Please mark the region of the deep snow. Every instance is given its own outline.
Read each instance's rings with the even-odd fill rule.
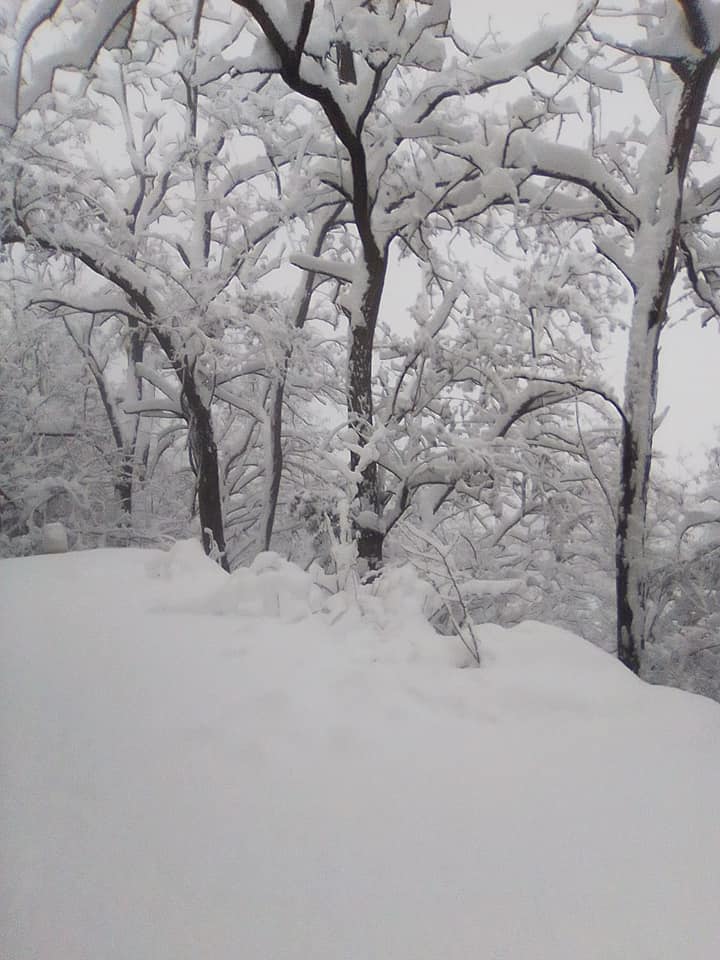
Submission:
[[[170,551],[99,551],[0,562],[1,956],[4,960],[532,960],[713,960],[720,956],[720,706],[711,701],[639,682],[606,654],[567,633],[538,624],[480,630],[484,666],[464,668],[458,641],[434,635],[419,616],[416,584],[408,572],[395,572],[381,596],[329,600],[272,556],[229,579],[187,543]]]

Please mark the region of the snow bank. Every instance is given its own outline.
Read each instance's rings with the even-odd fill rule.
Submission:
[[[309,575],[295,565],[288,562],[273,552],[265,552],[258,555],[249,568],[240,568],[232,573],[217,590],[195,602],[181,607],[186,612],[223,616],[270,617],[288,623],[296,622],[311,616],[318,611],[322,604],[322,594]]]
[[[168,551],[151,550],[138,554],[134,551],[130,554],[155,584],[155,593],[169,605],[176,607],[178,603],[201,599],[206,597],[208,593],[224,584],[227,576],[218,565],[207,558],[199,541],[195,540],[177,541]]]
[[[344,590],[337,591],[334,579],[313,568],[308,573],[273,552],[263,552],[247,567],[237,569],[230,576],[220,575],[217,586],[188,600],[177,600],[172,605],[176,612],[198,615],[268,620],[289,624],[310,620],[308,627],[322,632],[332,626],[339,638],[352,636],[360,630],[364,642],[356,647],[354,655],[362,659],[397,663],[422,661],[456,665],[462,658],[460,645],[452,638],[440,637],[428,623],[425,611],[431,602],[432,588],[422,581],[411,566],[387,567],[382,578],[368,585],[351,579]],[[176,583],[184,593],[188,582],[207,581],[207,568],[218,569],[204,557],[198,543],[177,543],[168,553],[152,560],[147,567],[155,575]],[[179,591],[170,589],[170,597],[176,598]],[[161,609],[170,609],[167,603]]]
[[[720,833],[717,829],[717,798],[720,794],[720,706],[702,698],[644,685],[603,653],[569,634],[539,624],[481,629],[484,667],[458,669],[451,640],[425,632],[419,589],[408,571],[393,571],[382,588],[316,606],[312,584],[267,555],[243,575],[225,576],[187,544],[166,553],[133,550],[80,553],[0,561],[0,749],[3,781],[0,793],[0,956],[15,960],[271,960],[716,960],[720,943]]]

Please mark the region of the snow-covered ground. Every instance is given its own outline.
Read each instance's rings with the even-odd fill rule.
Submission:
[[[718,960],[720,947],[720,706],[708,700],[641,683],[605,654],[569,634],[537,624],[481,630],[483,667],[466,669],[456,640],[435,636],[419,617],[416,586],[409,573],[396,572],[380,594],[356,604],[323,598],[305,578],[267,557],[253,570],[227,577],[186,543],[169,552],[99,551],[0,562],[0,777],[1,957],[5,960],[629,960]]]

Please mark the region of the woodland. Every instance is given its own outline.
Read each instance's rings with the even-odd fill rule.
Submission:
[[[654,456],[659,352],[668,324],[717,325],[720,305],[720,166],[718,161],[720,6],[710,0],[652,0],[631,5],[585,2],[564,23],[549,18],[516,43],[494,33],[480,14],[476,36],[458,35],[447,0],[58,0],[9,4],[0,41],[0,556],[40,553],[46,524],[64,523],[71,548],[166,545],[191,536],[228,572],[271,550],[333,585],[381,579],[387,566],[409,563],[437,590],[436,628],[458,634],[479,658],[473,624],[535,620],[568,628],[611,652],[641,677],[720,698],[720,447],[709,450],[700,474],[680,477]],[[611,341],[624,344],[624,386],[616,390],[603,359]]]

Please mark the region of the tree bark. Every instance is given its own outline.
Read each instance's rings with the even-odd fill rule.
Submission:
[[[359,450],[352,450],[350,456],[350,467],[354,472],[359,468],[362,450],[367,444],[373,428],[373,404],[371,387],[372,367],[372,335],[366,326],[352,331],[349,355],[348,386],[348,420],[355,433]],[[357,483],[356,501],[358,511],[355,522],[358,556],[369,571],[377,570],[382,564],[383,535],[379,525],[380,510],[377,463],[372,459],[360,471]]]
[[[118,447],[121,459],[114,487],[121,510],[130,522],[132,518],[134,485],[139,464],[138,455],[138,444],[140,415],[136,414],[134,424],[123,432],[118,426],[112,429],[117,441],[122,440],[122,445]],[[128,379],[132,379],[134,387],[134,400],[142,401],[142,380],[137,374],[138,365],[144,361],[145,331],[141,330],[136,320],[129,320],[130,344],[128,359],[129,366]],[[101,397],[107,408],[107,399],[101,392]],[[107,412],[112,424],[115,422]]]
[[[190,463],[197,480],[197,499],[203,547],[207,555],[216,558],[223,569],[229,572],[224,530],[218,454],[214,435],[211,412],[201,397],[191,370],[185,370],[180,402],[188,425],[188,444]]]
[[[646,330],[644,336],[638,340],[636,349],[630,348],[628,362],[629,373],[626,384],[625,413],[621,450],[620,485],[616,526],[616,558],[617,655],[622,663],[637,674],[640,670],[641,652],[645,645],[646,568],[645,545],[648,491],[652,460],[653,424],[656,407],[659,347],[661,323],[657,322]]]
[[[348,363],[348,388],[347,403],[349,424],[355,432],[358,450],[351,450],[350,467],[355,472],[360,465],[363,448],[367,446],[373,430],[374,416],[372,389],[373,348],[375,332],[387,269],[387,257],[378,256],[366,261],[367,279],[361,302],[360,318],[353,322],[351,317],[350,345]],[[359,472],[356,495],[357,513],[355,521],[358,555],[362,565],[370,572],[377,571],[382,566],[384,535],[378,478],[378,464],[372,457]]]
[[[285,357],[282,371],[271,387],[269,402],[268,423],[268,434],[266,438],[268,463],[266,482],[266,490],[263,507],[261,538],[262,549],[266,551],[270,550],[284,464],[282,443],[283,410],[284,390],[289,362],[289,350]]]
[[[121,510],[128,520],[132,518],[133,498],[134,456],[123,455],[114,484],[115,493],[117,497]]]

